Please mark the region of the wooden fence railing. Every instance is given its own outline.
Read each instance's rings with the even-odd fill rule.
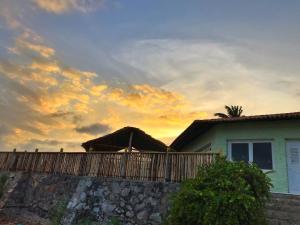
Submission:
[[[189,178],[195,177],[198,167],[213,163],[217,154],[209,153],[136,153],[85,153],[54,153],[32,152],[0,152],[0,171],[13,171],[36,172],[55,174],[62,174],[80,176],[91,176],[113,178],[120,178],[136,180],[161,181],[166,181],[179,182]]]

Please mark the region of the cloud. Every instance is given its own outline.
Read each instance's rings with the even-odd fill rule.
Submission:
[[[12,13],[7,13],[6,19],[9,26],[13,31],[12,45],[6,47],[8,51],[7,57],[0,59],[0,117],[5,123],[11,132],[0,140],[0,145],[7,148],[32,149],[41,146],[45,149],[52,151],[57,151],[59,146],[76,151],[81,150],[80,143],[90,139],[94,136],[111,130],[130,125],[139,127],[149,133],[158,138],[173,136],[184,128],[190,121],[203,115],[201,110],[193,110],[190,101],[177,91],[145,82],[143,71],[135,75],[132,83],[123,83],[117,79],[111,82],[102,79],[96,71],[83,70],[77,66],[68,65],[65,61],[58,57],[59,53],[55,47],[49,45],[46,39],[19,21],[24,21]],[[61,13],[76,10],[85,11],[69,1],[65,3],[61,1],[40,1],[41,7],[53,13]],[[55,4],[62,4],[56,9]],[[14,25],[8,23],[14,21]],[[123,65],[127,65],[126,61]]]
[[[0,15],[5,21],[9,28],[14,29],[19,29],[23,27],[22,23],[19,20],[21,15],[20,11],[18,7],[14,7],[17,6],[11,2],[13,1],[7,0],[4,0],[0,1]]]
[[[3,136],[8,135],[11,131],[10,130],[6,125],[0,124],[0,139],[2,135]]]
[[[34,3],[40,8],[46,11],[57,14],[60,14],[74,10],[82,12],[86,12],[98,9],[98,8],[103,6],[105,1],[103,0],[49,0],[33,0]]]
[[[190,40],[170,39],[150,39],[148,40],[133,41],[115,54],[115,58],[122,63],[126,63],[133,68],[139,71],[143,71],[144,76],[151,77],[155,80],[159,81],[162,89],[166,89],[172,92],[177,92],[184,96],[188,102],[192,102],[194,111],[203,111],[208,112],[212,116],[214,112],[222,110],[223,104],[240,104],[244,106],[246,114],[281,112],[284,107],[285,111],[295,111],[298,99],[294,97],[297,92],[296,84],[299,79],[298,74],[291,74],[283,73],[277,70],[273,70],[268,67],[255,67],[247,64],[241,54],[249,54],[249,49],[245,50],[240,44],[212,41],[197,39]],[[289,77],[294,83],[287,89],[283,90],[283,86],[280,87],[277,81],[285,77]],[[282,105],[273,103],[280,101]]]
[[[41,140],[35,139],[31,139],[30,138],[29,143],[37,145],[44,145],[42,146],[47,145],[56,146],[62,144],[63,142],[57,140],[45,139]]]
[[[94,109],[90,104],[91,96],[99,95],[104,89],[104,85],[100,84],[95,84],[92,80],[96,77],[96,73],[89,71],[83,71],[77,68],[69,66],[57,58],[55,49],[47,45],[45,40],[35,32],[18,22],[19,26],[10,26],[18,36],[14,40],[14,45],[7,48],[10,54],[6,59],[0,58],[0,118],[7,123],[7,129],[13,131],[4,136],[0,141],[0,145],[8,148],[12,148],[16,147],[21,148],[32,146],[30,142],[37,144],[42,144],[34,140],[42,140],[45,147],[49,150],[55,150],[54,146],[55,142],[46,141],[46,137],[51,137],[67,147],[72,145],[74,151],[81,150],[80,144],[77,146],[71,143],[77,143],[79,135],[74,129],[77,125],[82,122],[82,114],[85,114]],[[89,138],[89,135],[81,135],[81,138]],[[1,133],[7,132],[1,126]]]
[[[0,59],[0,73],[4,76],[9,77],[9,78],[18,80],[20,84],[21,83],[24,84],[29,83],[36,82],[40,85],[53,86],[57,85],[57,80],[54,76],[50,76],[44,71],[38,70],[32,66],[28,66],[14,63],[10,61],[2,59]]]
[[[14,48],[9,48],[9,50],[13,53],[17,54],[21,54],[21,52],[31,51],[36,53],[44,57],[48,58],[54,55],[55,54],[55,50],[54,49],[38,43],[32,43],[21,38],[24,37],[21,35],[20,37],[16,39],[16,43]]]
[[[90,90],[90,93],[95,96],[100,96],[104,93],[102,92],[108,88],[108,86],[103,84],[101,85],[97,85],[93,86]]]
[[[127,88],[115,88],[111,90],[111,91],[107,93],[107,99],[121,105],[128,106],[137,111],[142,112],[156,112],[162,109],[169,109],[167,110],[179,108],[186,104],[186,102],[183,96],[177,93],[173,92],[157,87],[152,86],[148,84],[143,84],[141,85],[131,85]]]
[[[75,114],[71,112],[59,111],[57,111],[57,112],[49,114],[49,117],[56,118],[64,117],[62,118],[64,118],[68,116],[72,116]]]
[[[107,132],[111,130],[110,126],[106,125],[108,124],[95,123],[87,126],[77,127],[75,128],[76,132],[80,133],[84,133],[92,135],[98,135]]]
[[[62,149],[63,147],[64,151],[72,151],[73,148],[76,147],[80,146],[81,143],[77,142],[72,142],[64,141],[53,139],[28,139],[27,142],[18,150],[25,150],[34,151],[35,149],[39,149],[39,151],[48,151],[46,150],[50,148],[54,151],[60,151],[61,147]]]

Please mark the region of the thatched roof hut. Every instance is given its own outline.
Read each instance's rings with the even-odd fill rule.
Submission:
[[[134,149],[140,151],[148,151],[163,152],[167,151],[167,146],[162,142],[154,138],[147,134],[143,131],[137,128],[133,127],[125,127],[114,132],[99,138],[88,141],[82,144],[82,147],[87,151],[109,151],[116,152],[124,149],[128,149],[128,151],[132,151]]]

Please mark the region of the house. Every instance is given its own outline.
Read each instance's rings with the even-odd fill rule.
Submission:
[[[114,152],[127,150],[131,152],[132,151],[163,152],[167,151],[167,146],[162,142],[154,138],[147,134],[143,131],[137,128],[133,127],[125,127],[114,132],[96,139],[91,140],[86,142],[81,145],[87,151],[91,151],[100,152],[107,151]]]
[[[206,152],[220,152],[226,155],[229,160],[245,161],[255,163],[264,171],[268,171],[268,175],[272,179],[273,187],[272,192],[300,194],[300,111],[293,113],[288,113],[252,116],[245,116],[233,118],[227,118],[200,120],[195,121],[182,133],[174,140],[170,147],[179,152],[189,151]]]

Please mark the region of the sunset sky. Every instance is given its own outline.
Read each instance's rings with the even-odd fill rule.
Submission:
[[[80,151],[82,142],[108,133],[125,126],[136,126],[168,144],[195,119],[211,118],[215,112],[222,112],[225,104],[236,104],[244,106],[244,115],[300,111],[300,0],[253,0],[249,1],[235,0],[188,0],[0,0],[0,149],[32,150],[36,148],[43,150],[58,151],[61,147],[69,151]]]

